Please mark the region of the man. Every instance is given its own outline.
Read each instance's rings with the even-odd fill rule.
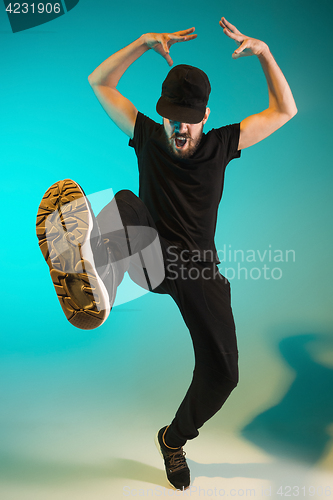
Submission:
[[[183,449],[184,444],[198,435],[198,429],[219,410],[238,382],[238,352],[230,300],[230,284],[218,271],[214,238],[218,206],[222,195],[224,171],[229,161],[240,156],[240,151],[264,139],[292,118],[297,111],[291,91],[286,80],[265,43],[242,34],[223,17],[219,23],[225,34],[238,44],[232,58],[255,54],[259,59],[267,81],[269,97],[268,108],[233,125],[225,126],[204,134],[202,129],[211,112],[207,106],[211,86],[206,74],[194,66],[180,65],[172,68],[162,85],[162,94],[157,104],[157,112],[164,118],[161,126],[142,114],[116,89],[120,78],[132,63],[151,48],[165,58],[169,65],[173,64],[169,51],[173,44],[195,39],[194,28],[169,34],[148,33],[144,35],[103,62],[89,77],[89,82],[102,106],[113,121],[129,137],[138,159],[140,182],[139,198],[129,191],[120,191],[95,219],[82,190],[73,180],[56,182],[44,195],[37,217],[37,231],[41,250],[48,263],[59,300],[69,321],[78,328],[94,328],[105,322],[113,303],[116,290],[127,269],[135,281],[155,292],[170,294],[178,306],[191,335],[195,354],[195,367],[191,384],[171,424],[159,430],[155,442],[164,459],[167,476],[171,485],[181,490],[190,485],[190,474]],[[143,256],[150,247],[150,256]]]

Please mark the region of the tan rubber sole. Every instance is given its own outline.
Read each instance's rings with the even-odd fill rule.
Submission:
[[[37,213],[36,231],[41,251],[49,267],[52,281],[62,309],[68,321],[74,326],[81,329],[94,329],[101,325],[109,315],[110,309],[108,294],[102,281],[95,270],[94,260],[90,246],[89,239],[92,228],[92,217],[83,191],[78,184],[69,179],[54,183],[44,194]]]

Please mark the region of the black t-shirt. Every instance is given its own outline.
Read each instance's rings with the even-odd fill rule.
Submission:
[[[139,112],[137,116],[133,137],[128,144],[134,148],[138,159],[139,177],[139,196],[144,202],[152,216],[160,235],[179,248],[188,250],[205,261],[217,261],[214,240],[218,207],[222,195],[225,169],[230,160],[240,157],[240,151],[237,151],[240,131],[240,124],[229,125],[204,133],[197,149],[191,157],[184,159],[175,158],[170,154],[163,125],[157,123]]]

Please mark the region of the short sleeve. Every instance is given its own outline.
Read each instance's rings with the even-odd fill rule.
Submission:
[[[134,130],[134,134],[133,139],[129,139],[129,146],[134,148],[137,155],[139,155],[144,147],[146,143],[160,125],[155,122],[140,112],[138,112],[136,119]]]
[[[241,150],[238,150],[239,139],[240,135],[240,123],[236,123],[238,124],[227,125],[215,130],[215,132],[218,138],[222,143],[226,156],[226,165],[230,161],[235,158],[239,158],[241,155]]]

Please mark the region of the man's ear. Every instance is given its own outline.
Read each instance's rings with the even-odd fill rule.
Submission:
[[[201,123],[205,124],[208,119],[210,112],[210,108],[208,107],[206,107],[206,110],[205,115],[203,119],[203,122]]]

